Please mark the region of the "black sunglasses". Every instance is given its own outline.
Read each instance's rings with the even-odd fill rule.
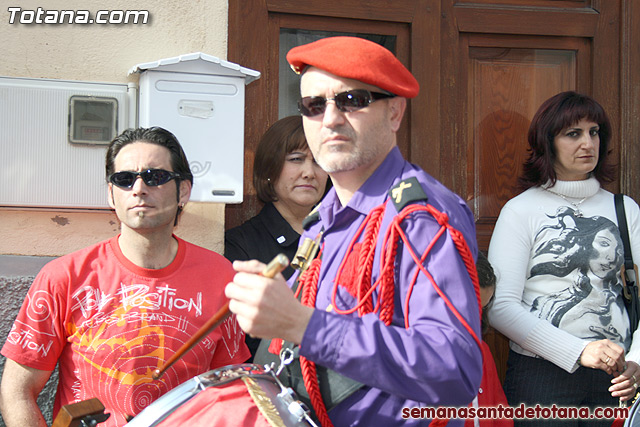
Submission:
[[[109,181],[113,184],[121,188],[131,188],[134,184],[138,176],[140,176],[145,184],[152,187],[162,185],[174,179],[181,178],[180,174],[174,172],[161,169],[149,169],[141,172],[125,171],[115,172],[109,176]]]
[[[326,108],[326,102],[333,99],[339,111],[344,112],[353,112],[366,107],[373,102],[382,99],[393,98],[395,95],[376,92],[372,92],[362,89],[355,89],[348,91],[342,92],[334,95],[334,98],[326,98],[318,96],[309,96],[301,98],[298,103],[298,108],[301,114],[308,117],[316,116],[324,113]]]

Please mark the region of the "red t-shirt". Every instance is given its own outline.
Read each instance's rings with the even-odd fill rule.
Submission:
[[[52,371],[59,360],[59,382],[54,409],[54,418],[61,406],[95,397],[99,398],[111,416],[104,426],[125,425],[125,415],[135,415],[166,392],[197,375],[212,369],[245,361],[250,356],[244,342],[244,335],[233,316],[194,347],[158,380],[151,379],[152,372],[161,366],[226,303],[224,288],[235,274],[229,261],[216,253],[189,243],[174,236],[179,243],[177,255],[170,265],[158,270],[139,268],[122,255],[116,237],[54,260],[41,270],[31,287],[1,353],[16,362],[36,369]]]

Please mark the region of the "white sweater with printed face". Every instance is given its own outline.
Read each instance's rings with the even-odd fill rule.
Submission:
[[[559,181],[552,187],[534,187],[513,198],[503,207],[493,233],[489,249],[489,257],[497,276],[495,299],[489,313],[490,324],[509,338],[513,350],[522,354],[541,357],[550,361],[569,372],[575,371],[581,352],[589,342],[604,339],[617,343],[627,351],[627,360],[640,361],[640,334],[633,341],[621,293],[620,268],[623,263],[623,246],[617,226],[613,194],[602,189],[595,178],[581,181]],[[631,198],[625,196],[625,207],[634,261],[640,259],[640,208]]]

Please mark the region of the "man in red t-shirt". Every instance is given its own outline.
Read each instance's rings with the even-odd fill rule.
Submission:
[[[230,263],[220,255],[182,240],[172,233],[179,216],[190,195],[193,179],[185,154],[175,136],[162,128],[127,130],[111,142],[106,157],[109,202],[121,224],[120,235],[55,260],[46,265],[35,279],[2,350],[7,359],[0,389],[0,409],[7,426],[47,426],[36,402],[36,397],[59,362],[59,382],[54,409],[54,417],[63,405],[97,397],[111,415],[104,426],[125,425],[127,416],[135,415],[166,392],[197,375],[215,368],[245,361],[249,356],[242,333],[233,315],[171,367],[160,380],[153,380],[151,374],[161,366],[225,304],[224,285],[233,279],[234,273]]]

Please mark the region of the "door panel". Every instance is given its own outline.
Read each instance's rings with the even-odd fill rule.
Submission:
[[[566,90],[575,90],[593,94],[595,86],[601,85],[592,77],[601,71],[595,58],[594,37],[599,34],[602,16],[590,8],[583,7],[586,2],[572,2],[582,7],[569,12],[565,10],[537,10],[513,8],[506,10],[474,4],[457,3],[448,9],[454,18],[450,24],[445,43],[459,47],[443,53],[446,73],[451,76],[451,82],[442,86],[443,127],[441,161],[451,173],[439,177],[444,183],[466,199],[474,212],[477,223],[477,235],[480,248],[486,251],[499,210],[508,199],[518,194],[517,179],[526,155],[526,136],[529,123],[540,104],[555,93]],[[615,120],[615,104],[610,96],[599,98]],[[567,20],[571,25],[558,29],[558,23]],[[609,49],[618,40],[614,38],[610,40]],[[618,80],[617,74],[613,73],[608,79]]]
[[[477,4],[467,4],[458,1],[455,5],[455,15],[458,31],[462,33],[513,34],[556,36],[595,37],[599,14],[595,9],[582,7],[562,8],[557,7],[533,8],[518,7],[508,8],[499,8],[484,6]],[[551,5],[562,2],[552,1],[546,3]],[[587,2],[572,2],[582,4]],[[521,2],[511,1],[512,4]]]
[[[578,54],[575,50],[483,47],[470,47],[469,52],[469,100],[467,157],[473,160],[467,162],[467,183],[466,198],[476,214],[478,242],[482,249],[488,248],[492,228],[503,205],[518,192],[515,178],[520,175],[522,165],[526,157],[528,144],[526,138],[530,121],[540,104],[549,97],[559,92],[576,88]]]

